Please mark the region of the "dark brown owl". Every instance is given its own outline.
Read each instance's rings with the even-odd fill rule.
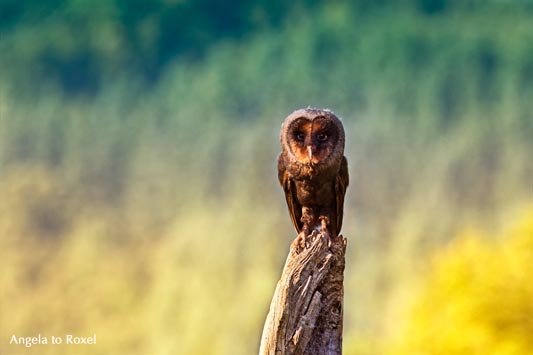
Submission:
[[[278,178],[284,190],[290,215],[297,232],[306,236],[316,229],[323,233],[328,233],[332,236],[338,236],[342,225],[344,196],[349,182],[347,161],[344,155],[345,135],[342,123],[331,111],[307,108],[295,111],[288,116],[282,125],[280,136],[282,151],[278,158]]]

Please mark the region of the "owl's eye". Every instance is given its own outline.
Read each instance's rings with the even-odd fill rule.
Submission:
[[[319,133],[317,137],[319,141],[326,141],[328,137],[327,134],[323,133]]]
[[[300,141],[304,141],[305,139],[305,134],[301,132],[296,132],[296,136],[295,134],[297,140]]]

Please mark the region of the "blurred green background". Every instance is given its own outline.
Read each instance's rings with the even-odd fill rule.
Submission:
[[[235,355],[257,353],[264,319],[289,246],[295,236],[276,176],[276,157],[279,150],[278,130],[284,117],[298,107],[329,107],[344,119],[351,182],[346,199],[343,233],[348,239],[345,291],[344,354],[483,354],[514,355],[533,354],[533,38],[533,0],[372,0],[348,1],[302,0],[293,1],[141,0],[0,0],[0,354],[202,354]],[[40,335],[97,335],[96,346],[9,345],[10,337]]]

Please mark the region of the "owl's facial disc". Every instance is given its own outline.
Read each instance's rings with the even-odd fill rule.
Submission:
[[[312,120],[303,117],[294,121],[289,132],[289,146],[297,160],[302,163],[312,165],[318,164],[326,160],[334,150],[338,137],[338,133],[336,128],[329,120],[324,117],[317,117]]]

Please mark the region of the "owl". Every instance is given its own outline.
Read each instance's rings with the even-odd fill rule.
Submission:
[[[278,175],[279,181],[284,190],[287,203],[292,222],[299,235],[308,236],[314,229],[330,236],[338,236],[342,226],[344,197],[349,181],[347,161],[344,155],[345,135],[343,126],[338,117],[328,110],[314,109],[309,108],[295,111],[286,118],[282,125],[280,134],[281,152],[278,158]]]

